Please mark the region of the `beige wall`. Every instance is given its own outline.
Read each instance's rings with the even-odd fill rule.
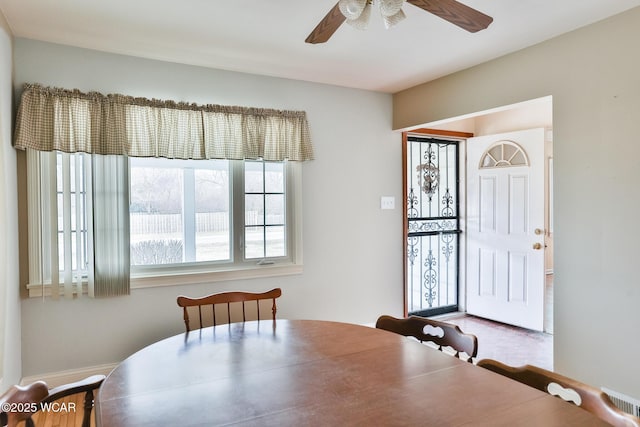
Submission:
[[[11,32],[3,16],[0,13],[0,179],[0,379],[0,392],[21,379],[21,335],[18,258],[18,234],[17,230],[18,218],[17,201],[16,156],[11,141],[12,111],[12,77],[13,65],[12,61],[13,41]]]
[[[640,282],[637,269],[640,201],[638,195],[640,144],[637,127],[640,116],[640,57],[637,46],[640,35],[640,7],[617,16],[515,53],[394,95],[394,129],[406,128],[549,95],[553,95],[555,276],[555,309],[554,360],[556,370],[597,386],[603,386],[640,398],[637,362],[640,357],[640,342],[635,338],[640,321]]]
[[[401,198],[401,136],[391,131],[392,97],[386,94],[153,61],[21,39],[17,39],[15,46],[16,90],[25,82],[37,82],[47,85],[192,102],[302,110],[307,111],[317,159],[302,166],[304,274],[294,276],[133,290],[129,297],[101,299],[59,300],[24,299],[22,303],[24,376],[28,376],[117,362],[150,343],[182,331],[184,326],[175,299],[178,294],[198,295],[230,289],[263,290],[278,286],[284,289],[277,314],[283,318],[328,319],[360,323],[373,323],[381,313],[400,315],[403,309],[402,292],[402,215],[399,207]],[[381,195],[396,196],[396,210],[380,210]]]
[[[475,136],[480,136],[496,134],[536,128],[543,128],[548,129],[552,128],[552,101],[550,96],[542,99],[529,101],[510,108],[489,114],[481,115],[475,118],[475,123],[474,132]]]
[[[552,129],[552,97],[545,97],[485,111],[479,111],[471,114],[423,124],[425,128],[472,133],[476,136],[483,136],[536,128]]]

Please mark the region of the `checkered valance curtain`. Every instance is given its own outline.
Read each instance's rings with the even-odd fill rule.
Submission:
[[[18,112],[15,131],[15,147],[22,149],[30,148],[41,151],[82,152],[94,154],[124,155],[134,157],[160,157],[180,159],[251,159],[304,161],[313,159],[313,150],[305,111],[288,111],[216,105],[201,105],[132,97],[118,94],[105,95],[94,92],[85,93],[75,90],[46,87],[36,84],[25,84]]]

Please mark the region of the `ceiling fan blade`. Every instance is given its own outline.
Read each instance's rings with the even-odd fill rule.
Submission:
[[[463,4],[455,0],[407,0],[407,2],[412,4],[445,20],[461,28],[473,33],[487,28],[493,20],[493,18],[477,10]]]
[[[346,19],[346,18],[341,12],[339,8],[339,3],[337,3],[318,24],[305,40],[306,43],[314,44],[327,42],[334,33]]]

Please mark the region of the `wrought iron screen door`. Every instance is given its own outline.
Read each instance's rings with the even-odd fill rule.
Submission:
[[[406,261],[405,280],[408,314],[427,316],[458,310],[459,236],[460,232],[459,207],[459,150],[458,141],[409,136],[406,139],[406,241]]]

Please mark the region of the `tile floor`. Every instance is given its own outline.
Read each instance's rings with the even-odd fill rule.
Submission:
[[[476,335],[478,339],[478,360],[485,358],[491,358],[513,366],[518,366],[526,364],[532,364],[553,371],[553,336],[548,333],[529,330],[461,313],[454,313],[436,317],[440,319],[458,325],[464,332]]]
[[[553,371],[553,274],[546,274],[545,279],[544,322],[544,332],[533,331],[461,313],[453,313],[436,317],[456,324],[465,332],[474,334],[478,337],[479,347],[477,360],[484,358],[491,358],[513,366],[518,366],[526,364],[531,364]]]

